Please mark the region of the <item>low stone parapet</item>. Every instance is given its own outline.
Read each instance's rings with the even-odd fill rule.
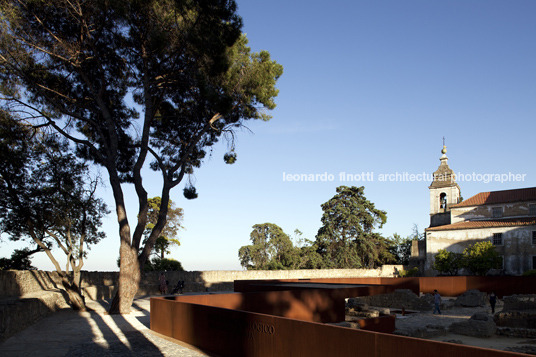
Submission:
[[[69,307],[61,291],[58,290],[54,291],[44,291],[37,293],[28,294],[18,298],[6,298],[0,300],[0,340],[3,340],[33,324],[38,320],[61,309]]]

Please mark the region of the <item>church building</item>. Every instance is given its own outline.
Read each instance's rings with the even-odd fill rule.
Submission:
[[[443,146],[440,167],[434,172],[433,181],[429,187],[430,197],[430,225],[425,231],[425,244],[419,244],[419,250],[415,249],[414,254],[424,258],[424,271],[426,275],[434,275],[438,272],[433,270],[434,257],[441,248],[457,253],[462,253],[465,248],[479,241],[490,241],[496,248],[502,258],[502,269],[494,273],[510,275],[519,275],[528,270],[536,268],[536,187],[487,192],[481,192],[465,200],[462,200],[460,188],[456,181],[455,175],[452,169],[447,165],[446,146]]]

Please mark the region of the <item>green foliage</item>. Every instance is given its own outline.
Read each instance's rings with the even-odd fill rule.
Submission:
[[[399,271],[399,276],[402,277],[415,277],[419,276],[419,269],[416,267],[414,267],[408,270],[403,270]]]
[[[443,274],[456,275],[460,269],[465,268],[475,275],[484,275],[491,269],[500,269],[501,262],[501,258],[493,245],[490,241],[481,241],[483,242],[478,242],[465,249],[462,254],[450,252],[445,249],[439,250],[435,257],[433,268]]]
[[[170,248],[173,246],[180,246],[180,241],[175,237],[178,235],[178,231],[182,228],[181,222],[183,218],[183,212],[182,208],[176,208],[173,201],[170,199],[168,203],[166,222],[162,229],[159,237],[157,238],[153,248],[156,255],[164,260],[165,254],[170,254]],[[145,244],[158,220],[161,204],[161,199],[159,196],[148,199],[148,203],[147,222],[144,234],[145,236],[144,244]]]
[[[31,251],[27,248],[17,249],[12,253],[11,258],[0,258],[0,270],[34,270],[38,269],[31,265],[30,255],[31,255],[42,250],[38,247],[37,249]]]
[[[250,235],[251,245],[243,246],[239,249],[239,257],[241,265],[248,270],[270,270],[293,269],[299,267],[299,252],[294,246],[289,236],[278,226],[272,223],[265,223],[263,224],[257,224],[253,226],[253,230]]]
[[[154,258],[147,261],[144,268],[145,271],[184,271],[182,264],[178,261],[174,259],[168,258]]]
[[[325,263],[322,257],[318,252],[318,248],[314,242],[309,240],[305,240],[305,245],[299,247],[299,260],[298,269],[322,269],[326,268]]]
[[[28,239],[39,246],[38,251],[45,251],[60,274],[64,272],[52,254],[51,248],[55,245],[67,256],[66,274],[70,268],[76,271],[80,270],[90,245],[95,244],[105,237],[105,233],[101,231],[102,219],[109,211],[101,199],[94,197],[98,181],[90,178],[88,166],[72,154],[68,145],[54,136],[44,134],[18,122],[5,112],[0,110],[0,231],[9,235],[11,240]],[[13,258],[22,259],[32,253],[28,251],[18,251]]]
[[[160,0],[132,1],[112,1],[90,0],[79,2],[29,0],[24,2],[0,1],[0,106],[20,113],[22,119],[41,127],[48,127],[68,139],[77,146],[77,155],[106,168],[114,197],[121,242],[130,246],[119,251],[128,264],[122,264],[119,292],[123,297],[115,300],[112,310],[120,303],[123,312],[136,287],[122,287],[125,282],[133,283],[132,272],[147,259],[160,233],[165,216],[160,217],[144,247],[140,245],[146,225],[145,216],[147,193],[141,174],[147,166],[161,174],[162,187],[160,212],[166,211],[170,191],[201,166],[211,147],[221,139],[234,140],[234,133],[248,120],[269,120],[266,110],[273,110],[278,92],[274,85],[284,70],[266,52],[252,53],[241,30],[242,23],[234,0],[188,1]],[[134,183],[139,203],[137,228],[130,230],[122,183]],[[197,191],[190,185],[183,190],[187,199],[197,198]],[[131,257],[138,256],[139,265]]]
[[[353,187],[341,186],[336,188],[337,194],[331,199],[322,205],[323,212],[322,225],[317,234],[315,243],[318,248],[318,253],[322,256],[325,266],[329,268],[373,268],[383,264],[385,259],[389,260],[388,243],[380,234],[372,232],[376,228],[381,228],[387,219],[385,211],[376,209],[373,203],[367,200],[364,194],[364,187]]]
[[[463,255],[459,253],[450,252],[445,249],[441,249],[435,256],[435,260],[433,266],[433,268],[437,270],[441,273],[451,275],[457,275],[459,270],[464,267],[465,267],[465,263]]]
[[[408,237],[404,238],[398,234],[394,232],[393,236],[388,239],[388,250],[391,254],[393,258],[395,264],[405,265],[409,265],[409,259],[411,256],[411,251],[412,243],[414,239],[413,237]]]
[[[533,270],[528,270],[523,273],[522,276],[536,276],[536,269],[531,269]]]
[[[490,241],[484,241],[482,242],[478,242],[471,246],[465,249],[463,253],[464,257],[464,266],[476,275],[484,275],[491,269],[499,269],[501,264],[501,258],[493,245]]]

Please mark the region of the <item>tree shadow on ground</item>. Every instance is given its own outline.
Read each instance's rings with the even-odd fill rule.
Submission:
[[[144,316],[134,316],[110,315],[101,311],[95,311],[85,315],[86,328],[90,330],[88,335],[92,336],[92,340],[72,346],[66,356],[88,355],[137,356],[163,356],[163,354],[157,346],[140,330],[148,327],[149,323],[143,323],[149,320],[149,313],[144,309],[137,305],[135,311],[130,314],[140,315],[140,310]],[[105,310],[109,305],[109,301],[101,301],[97,301]]]

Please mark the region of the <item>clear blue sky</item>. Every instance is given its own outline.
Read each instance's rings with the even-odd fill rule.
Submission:
[[[187,270],[240,269],[237,253],[240,246],[248,244],[252,224],[268,222],[277,224],[290,234],[297,228],[313,241],[320,224],[321,205],[333,196],[338,185],[365,185],[365,196],[388,214],[388,221],[381,231],[386,237],[394,234],[409,235],[414,223],[423,231],[429,224],[429,180],[398,182],[380,181],[380,174],[430,174],[437,169],[444,135],[451,169],[464,174],[525,174],[523,182],[459,182],[463,197],[467,198],[479,192],[536,186],[536,172],[534,142],[536,107],[536,2],[532,0],[500,1],[487,0],[417,1],[283,1],[240,0],[238,6],[253,51],[266,50],[284,67],[284,74],[277,84],[280,91],[271,122],[248,122],[249,129],[239,133],[237,144],[238,159],[235,165],[225,165],[222,158],[227,146],[222,144],[214,148],[212,156],[196,174],[197,200],[186,201],[181,187],[172,192],[172,199],[185,210],[184,231],[180,234],[181,247],[174,249],[171,256],[180,261]],[[84,268],[88,270],[116,270],[119,242],[115,217],[113,211],[105,225],[109,237],[91,250]],[[284,174],[333,174],[332,182],[290,182],[282,180]],[[374,174],[372,181],[340,182],[339,172]],[[159,195],[159,182],[154,174],[146,173],[150,195]],[[135,220],[137,207],[133,190],[127,190],[131,224]],[[45,254],[32,260],[39,268],[53,270]],[[16,245],[3,242],[1,255],[8,256]],[[112,208],[111,189],[102,191]]]

